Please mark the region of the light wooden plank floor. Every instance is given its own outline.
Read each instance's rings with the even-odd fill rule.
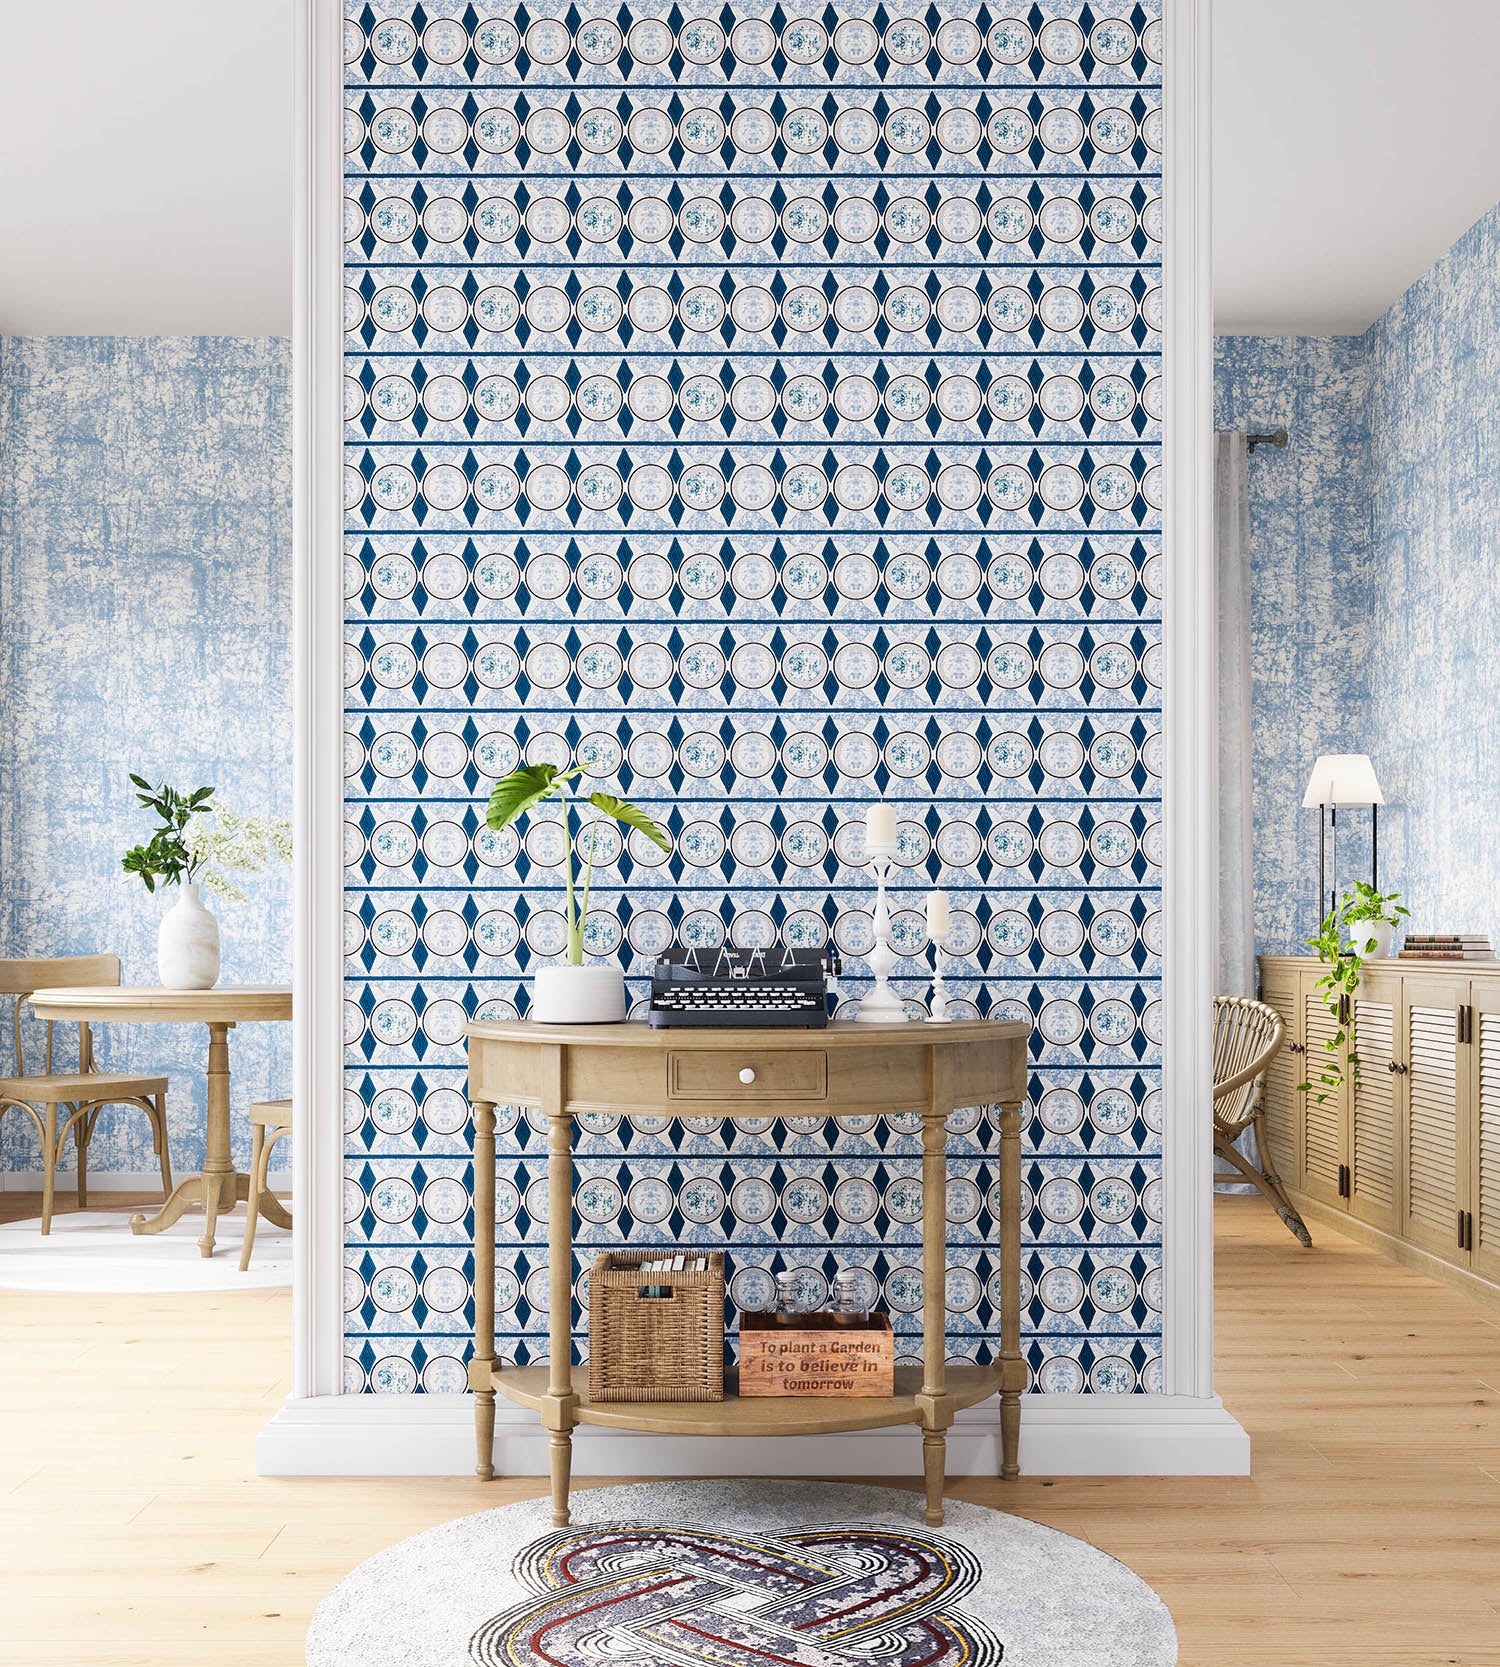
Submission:
[[[1169,1602],[1180,1629],[1183,1667],[1500,1667],[1500,1316],[1322,1228],[1315,1253],[1303,1253],[1261,1204],[1222,1200],[1218,1219],[1219,1389],[1255,1440],[1252,1479],[963,1481],[957,1495],[1011,1509],[1089,1540],[1135,1567]],[[19,1667],[298,1667],[306,1622],[317,1601],[350,1567],[397,1537],[544,1488],[534,1481],[256,1479],[252,1440],[286,1393],[289,1305],[286,1292],[249,1292],[209,1298],[64,1298],[0,1294],[0,1664]],[[35,1200],[0,1193],[0,1217],[34,1214]]]

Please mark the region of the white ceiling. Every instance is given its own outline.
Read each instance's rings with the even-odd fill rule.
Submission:
[[[1214,145],[1215,327],[1220,333],[1339,334],[1362,332],[1500,198],[1500,102],[1493,87],[1500,54],[1500,5],[1494,0],[1216,0],[1214,7]]]
[[[12,334],[289,334],[291,326],[293,0],[0,0],[0,332]]]
[[[292,0],[0,0],[0,227],[0,332],[11,334],[290,333]],[[1215,0],[1216,328],[1251,333],[1360,332],[1500,197],[1500,103],[1491,86],[1500,54],[1500,3],[1479,0]]]

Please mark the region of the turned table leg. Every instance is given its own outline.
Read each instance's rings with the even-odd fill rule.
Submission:
[[[572,1224],[572,1119],[567,1109],[564,1050],[558,1045],[542,1048],[542,1108],[548,1118],[549,1258],[549,1389],[542,1420],[550,1432],[549,1447],[553,1526],[567,1526],[570,1520],[569,1493],[571,1462],[571,1434],[578,1402],[572,1380],[572,1277],[573,1255]]]
[[[570,1521],[569,1495],[572,1451],[571,1446],[571,1430],[552,1431],[549,1438],[549,1464],[551,1485],[552,1517],[554,1526],[567,1526]]]
[[[1015,1479],[1019,1474],[1018,1458],[1022,1393],[1025,1387],[1026,1371],[1020,1345],[1021,1174],[1020,1103],[1001,1107],[1000,1152],[1001,1184],[1001,1269],[1002,1277],[1001,1332],[1001,1405],[1002,1479]]]
[[[929,1095],[922,1127],[923,1380],[918,1402],[923,1430],[923,1464],[926,1495],[925,1521],[932,1526],[940,1526],[944,1520],[943,1495],[946,1454],[946,1429],[953,1423],[953,1401],[946,1388],[947,1118],[952,1111],[953,1075],[951,1051],[936,1045],[929,1050]]]
[[[944,1506],[943,1499],[946,1459],[946,1439],[942,1431],[926,1431],[923,1437],[923,1459],[926,1503],[925,1520],[929,1526],[942,1526],[944,1519]]]
[[[233,1021],[208,1022],[209,1042],[205,1116],[206,1154],[202,1172],[179,1181],[156,1214],[135,1213],[130,1220],[131,1232],[140,1235],[156,1235],[173,1225],[189,1207],[201,1204],[205,1213],[204,1232],[197,1242],[201,1255],[206,1258],[214,1253],[218,1215],[234,1210],[243,1177],[236,1175],[230,1153],[230,1075],[227,1037]]]

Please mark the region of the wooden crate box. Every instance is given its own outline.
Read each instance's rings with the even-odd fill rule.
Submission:
[[[894,1339],[889,1315],[873,1314],[860,1326],[835,1325],[828,1315],[814,1315],[795,1326],[779,1325],[769,1313],[746,1313],[741,1316],[739,1386],[741,1396],[806,1396],[891,1397],[894,1392]]]

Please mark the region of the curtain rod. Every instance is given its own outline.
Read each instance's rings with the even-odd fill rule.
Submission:
[[[1284,449],[1289,441],[1289,432],[1284,426],[1268,433],[1248,433],[1247,438],[1247,450],[1252,454],[1259,445],[1269,444],[1279,449]]]

